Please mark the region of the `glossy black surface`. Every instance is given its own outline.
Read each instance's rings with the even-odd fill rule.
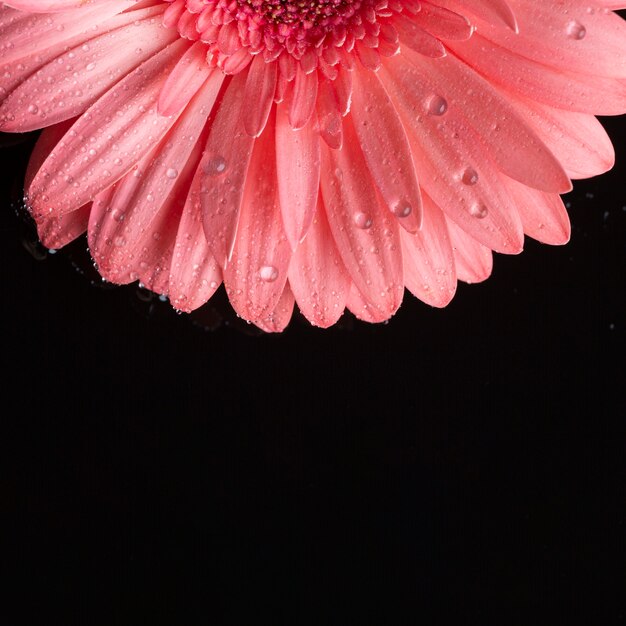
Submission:
[[[624,622],[624,396],[624,272],[626,256],[626,119],[605,120],[618,151],[617,168],[601,178],[578,182],[568,198],[574,234],[567,247],[553,248],[530,241],[521,257],[497,256],[493,275],[484,285],[462,286],[448,309],[435,311],[408,295],[399,313],[386,325],[370,326],[347,317],[336,327],[323,332],[296,318],[282,336],[262,336],[232,317],[223,301],[193,317],[181,316],[136,287],[103,287],[91,272],[83,241],[53,256],[36,245],[28,220],[16,208],[30,141],[1,149],[0,276],[3,298],[3,383],[1,496],[4,524],[0,568],[5,571],[0,624],[330,624],[547,623],[619,624]]]

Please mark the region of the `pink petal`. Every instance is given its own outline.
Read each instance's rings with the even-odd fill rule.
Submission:
[[[334,324],[343,313],[349,289],[350,281],[334,242],[326,214],[320,198],[314,219],[302,243],[297,247],[289,267],[288,278],[299,308],[303,315],[314,325],[325,328]]]
[[[169,296],[173,306],[182,311],[189,312],[201,306],[210,299],[222,282],[222,273],[219,265],[211,253],[205,238],[202,223],[202,215],[199,204],[188,200],[183,211],[176,239],[169,280]]]
[[[402,15],[395,19],[393,25],[397,30],[402,44],[422,55],[433,58],[440,58],[446,56],[446,51],[444,46],[439,40],[417,25],[413,20]]]
[[[491,42],[516,54],[556,69],[610,77],[626,77],[626,22],[614,13],[601,10],[589,10],[589,5],[582,2],[538,2],[534,0],[516,0],[519,29],[519,33],[486,24],[480,26],[480,34]]]
[[[277,79],[277,62],[266,63],[262,55],[256,55],[249,68],[244,91],[244,102],[249,103],[254,102],[254,105],[242,107],[242,120],[247,133],[253,137],[258,137],[262,132],[267,122],[273,102]]]
[[[206,61],[206,45],[196,41],[187,51],[178,62],[169,75],[160,93],[158,104],[158,114],[165,116],[177,115],[181,110],[204,84],[212,70]],[[221,80],[218,85],[221,86]]]
[[[102,237],[100,233],[101,225],[106,225],[112,212],[110,207],[116,192],[116,185],[97,195],[93,203],[88,228],[88,239],[91,251],[99,272],[105,279],[118,284],[125,284],[139,280],[146,287],[154,292],[166,295],[168,293],[169,271],[171,265],[177,227],[182,211],[181,195],[172,194],[163,201],[161,209],[153,218],[148,229],[143,232],[140,239],[132,241],[133,250],[128,250],[126,254],[112,256],[110,250],[119,247],[125,247],[127,242],[122,239],[117,241]],[[112,258],[116,260],[115,264],[110,263]]]
[[[293,313],[294,303],[295,303],[293,294],[290,288],[289,284],[285,284],[283,292],[274,310],[266,317],[259,320],[255,320],[254,324],[264,331],[270,333],[277,333],[281,332],[286,328],[290,321]]]
[[[555,245],[563,245],[569,241],[571,231],[569,218],[561,197],[556,194],[550,194],[529,188],[515,181],[509,179],[504,181],[511,196],[514,200],[522,222],[525,234],[544,243]]]
[[[460,58],[489,80],[501,86],[506,90],[511,91],[557,108],[599,115],[617,115],[626,111],[626,83],[614,78],[554,69],[544,64],[528,59],[492,43],[476,33],[471,39],[461,44],[452,41],[448,44]]]
[[[74,8],[80,8],[91,5],[103,4],[109,0],[8,0],[5,4],[19,10],[34,13],[59,12],[68,10]]]
[[[0,52],[0,74],[3,78],[0,87],[0,101],[6,98],[8,94],[36,71],[63,54],[69,49],[86,44],[89,48],[89,41],[104,34],[133,22],[139,17],[146,17],[150,11],[156,14],[162,13],[162,7],[154,7],[141,11],[130,11],[116,15],[108,19],[95,30],[90,30],[66,39],[62,39],[40,51],[23,55],[18,55],[8,63],[3,62]],[[29,22],[25,14],[6,8],[0,8],[0,32],[10,23],[19,23],[23,27],[28,27]]]
[[[397,68],[389,63],[389,69],[395,71],[384,72],[385,83],[404,119],[413,121],[414,127],[409,136],[424,190],[446,214],[480,242],[495,250],[509,254],[521,252],[523,244],[523,233],[521,223],[513,204],[502,185],[499,173],[489,154],[483,147],[479,138],[452,104],[446,104],[424,84],[419,82],[420,75],[413,75],[409,69],[400,73],[401,81],[397,82],[396,74]]]
[[[83,114],[54,149],[35,177],[28,191],[28,199],[35,215],[52,211],[60,215],[80,207],[123,176],[152,148],[174,123],[175,119],[156,116],[156,101],[165,77],[187,45],[183,40],[179,40],[149,60],[115,86]]]
[[[288,111],[284,105],[278,104],[276,110],[276,152],[278,191],[282,218],[286,235],[294,251],[307,231],[316,209],[321,169],[319,132],[316,127],[316,119],[312,119],[305,127],[299,130],[293,130],[289,121]]]
[[[339,107],[340,113],[344,116],[350,111],[352,99],[352,73],[347,71],[344,69],[340,69],[338,76],[332,83]]]
[[[347,297],[346,306],[359,320],[371,323],[380,323],[388,320],[391,317],[377,307],[373,305],[365,298],[354,284],[352,284]]]
[[[38,235],[43,245],[50,249],[58,249],[68,244],[86,231],[88,222],[91,205],[89,204],[63,216],[59,217],[53,214],[41,215],[37,221]],[[71,122],[66,122],[44,130],[37,141],[30,158],[25,178],[25,187],[27,187],[39,168],[58,141],[71,125]]]
[[[249,52],[246,48],[241,48],[232,55],[228,57],[220,67],[226,75],[234,75],[242,71],[251,62],[252,58]]]
[[[408,52],[404,55],[415,67],[416,73],[410,71],[401,79],[405,82],[419,80],[421,88],[425,87],[446,100],[450,107],[454,106],[457,116],[463,115],[465,124],[473,129],[485,145],[490,156],[505,174],[523,183],[546,191],[563,193],[571,190],[571,183],[560,163],[524,120],[504,98],[470,68],[451,56],[435,62]],[[395,62],[396,77],[400,76],[402,65]]]
[[[252,322],[263,321],[274,310],[282,294],[286,282],[291,250],[283,229],[277,191],[274,142],[274,119],[268,120],[268,132],[262,134],[255,144],[246,180],[238,227],[231,261],[224,270],[224,282],[228,296],[233,307],[241,317]]]
[[[434,307],[444,307],[451,301],[456,291],[456,273],[453,252],[445,217],[441,211],[427,196],[423,196],[424,219],[421,231],[415,234],[401,231],[405,281],[406,287],[418,298]]]
[[[318,79],[317,72],[306,74],[302,69],[300,65],[298,65],[295,79],[292,90],[290,103],[289,116],[290,123],[293,129],[297,130],[304,127],[310,119],[315,107],[318,85]]]
[[[330,227],[340,255],[352,280],[370,305],[377,310],[382,319],[388,319],[398,308],[402,300],[404,288],[401,247],[397,222],[389,212],[380,205],[351,121],[347,117],[344,126],[346,140],[341,151],[331,150],[322,145],[322,162],[324,171],[329,173],[321,178],[322,195]]]
[[[102,95],[139,65],[156,54],[177,38],[175,33],[162,27],[153,17],[162,11],[148,10],[126,20],[129,24],[102,34],[61,54],[23,81],[0,106],[1,129],[10,132],[24,132],[51,125],[81,114]],[[131,56],[126,52],[131,45],[135,51]]]
[[[468,19],[461,14],[433,4],[424,4],[421,11],[412,17],[413,23],[418,25],[432,35],[440,39],[468,40],[474,30]],[[464,9],[461,13],[465,13]]]
[[[610,139],[599,121],[593,115],[555,109],[539,103],[512,97],[510,102],[535,131],[539,137],[552,152],[571,178],[586,178],[606,172],[613,167],[615,160],[615,153]]]
[[[241,43],[236,23],[232,22],[224,26],[220,31],[217,43],[221,52],[228,56],[231,55],[241,48]]]
[[[146,259],[146,248],[157,248],[164,250],[164,242],[173,247],[178,225],[178,219],[167,219],[163,214],[169,211],[180,216],[191,178],[199,163],[201,148],[199,139],[223,78],[220,73],[211,76],[195,96],[160,144],[144,157],[136,169],[119,181],[113,195],[106,205],[99,204],[100,214],[93,217],[90,223],[90,244],[93,255],[103,273],[111,279],[140,273],[143,268],[137,264],[139,257],[145,265],[154,265],[154,260]]]
[[[41,166],[61,139],[71,127],[74,121],[72,120],[68,120],[43,130],[36,143],[31,154],[25,176],[24,183],[24,188],[27,189],[36,175]]]
[[[80,36],[89,39],[99,33],[97,24],[102,24],[107,31],[106,21],[110,18],[133,6],[135,0],[116,0],[116,2],[102,2],[96,5],[87,7],[80,11],[69,11],[64,13],[42,14],[23,13],[19,15],[7,25],[3,26],[2,33],[4,41],[10,41],[12,45],[0,47],[0,63],[9,63],[16,59],[42,51],[61,42]]]
[[[373,48],[365,46],[361,41],[357,40],[355,47],[356,52],[359,59],[364,68],[373,72],[377,71],[381,64],[381,57],[377,50]]]
[[[71,212],[59,217],[50,216],[41,218],[37,224],[38,235],[43,245],[49,249],[59,249],[67,245],[85,233],[87,229],[91,208],[91,203]]]
[[[470,3],[465,0],[445,0],[445,6],[450,9],[458,11],[464,14],[470,14],[479,18],[486,23],[500,26],[505,25],[517,34],[518,26],[516,18],[510,2],[506,0],[474,0]]]
[[[421,196],[413,158],[406,133],[394,106],[377,76],[370,72],[355,71],[352,113],[355,129],[371,174],[388,208],[402,226],[411,232],[417,231],[421,222]]]
[[[231,79],[220,103],[210,129],[209,135],[202,159],[191,188],[190,194],[195,201],[201,203],[204,229],[207,242],[213,254],[222,267],[225,267],[232,253],[244,190],[244,186],[254,143],[254,139],[244,131],[240,124],[241,110],[244,103],[242,97],[246,78],[245,74],[238,74]]]
[[[331,82],[327,80],[322,80],[319,85],[317,104],[317,115],[320,128],[320,136],[326,143],[330,147],[334,149],[340,149],[343,141],[342,124],[342,117],[338,102]]]
[[[478,283],[484,281],[490,276],[493,265],[493,256],[491,250],[487,247],[481,244],[470,235],[455,224],[452,220],[446,219],[448,230],[454,253],[456,274],[458,279],[468,283]]]

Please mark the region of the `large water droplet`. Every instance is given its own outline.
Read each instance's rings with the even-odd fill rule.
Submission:
[[[166,172],[166,174],[167,178],[171,179],[175,179],[178,175],[178,170],[174,168],[168,168]]]
[[[278,271],[275,267],[270,265],[266,265],[261,267],[259,271],[259,275],[261,279],[265,282],[274,282],[278,277]]]
[[[205,174],[214,176],[223,173],[226,169],[226,162],[224,158],[220,155],[216,155],[208,160],[205,165],[203,169]]]
[[[426,108],[429,114],[436,116],[441,116],[445,114],[448,108],[448,104],[446,99],[441,96],[434,94],[428,100],[426,104]]]
[[[353,220],[356,226],[361,229],[369,229],[372,225],[372,218],[366,213],[358,212],[354,214]]]
[[[470,209],[470,214],[474,217],[481,219],[485,218],[488,214],[488,210],[486,206],[481,203],[475,203]]]
[[[585,38],[587,31],[584,25],[577,21],[573,20],[567,24],[566,29],[566,33],[569,38],[576,40],[581,40]]]
[[[411,214],[412,210],[412,206],[408,201],[402,200],[396,203],[392,208],[392,212],[395,216],[399,218],[403,218],[407,217]]]
[[[470,186],[475,185],[478,181],[479,177],[477,171],[470,167],[467,167],[464,171],[462,175],[462,180],[463,184]]]

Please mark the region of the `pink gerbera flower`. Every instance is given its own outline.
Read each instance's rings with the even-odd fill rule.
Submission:
[[[405,287],[428,305],[445,306],[454,295],[457,280],[477,283],[491,274],[492,252],[520,253],[525,234],[548,244],[563,244],[569,239],[569,221],[559,194],[571,189],[570,179],[588,177],[610,169],[614,158],[611,143],[594,116],[626,112],[626,26],[613,10],[626,6],[625,0],[11,0],[0,6],[0,131],[21,132],[44,128],[27,171],[26,198],[44,245],[58,249],[87,230],[90,250],[102,276],[115,283],[138,281],[169,298],[176,308],[189,312],[207,301],[223,281],[236,313],[266,330],[281,330],[288,324],[295,303],[312,324],[329,327],[347,308],[368,322],[387,320],[400,306]]]

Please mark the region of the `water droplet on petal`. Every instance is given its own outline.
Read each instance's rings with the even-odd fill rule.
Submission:
[[[397,202],[392,208],[392,212],[395,216],[399,218],[403,218],[407,217],[411,214],[412,210],[412,205],[408,202],[403,200]]]
[[[470,214],[474,217],[481,219],[485,218],[488,214],[488,209],[484,205],[480,203],[475,203],[470,209]]]
[[[168,168],[166,172],[166,174],[167,178],[171,179],[175,179],[178,175],[178,170],[174,168]]]
[[[356,226],[361,229],[369,229],[372,225],[372,219],[367,213],[359,212],[354,215],[353,219]]]
[[[570,22],[569,22],[566,28],[566,33],[569,38],[576,40],[580,40],[584,39],[587,33],[585,26],[575,20]]]
[[[436,116],[441,116],[445,114],[448,108],[448,104],[445,98],[441,96],[435,94],[429,98],[426,104],[426,108],[429,114]]]
[[[205,174],[214,176],[223,173],[226,169],[226,162],[224,158],[220,155],[216,155],[208,160],[205,165],[203,169]]]
[[[469,167],[464,170],[462,176],[462,180],[463,184],[470,186],[475,185],[478,181],[479,177],[477,172],[473,168]]]
[[[265,282],[274,282],[278,277],[278,270],[274,266],[268,265],[260,268],[259,273],[260,278]]]

